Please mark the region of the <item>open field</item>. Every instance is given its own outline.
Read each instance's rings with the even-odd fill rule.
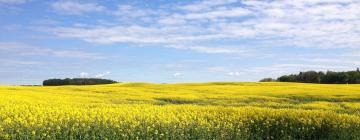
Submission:
[[[205,83],[183,84],[157,84],[135,83],[122,83],[118,84],[95,86],[30,87],[12,86],[0,86],[0,139],[360,139],[360,85],[330,85],[287,83]]]

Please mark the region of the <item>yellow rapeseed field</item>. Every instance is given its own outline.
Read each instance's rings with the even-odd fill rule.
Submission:
[[[171,140],[194,139],[284,139],[360,139],[360,85],[332,85],[285,83],[210,83],[168,84],[124,83],[108,85],[90,86],[29,87],[21,86],[0,86],[0,139],[64,139],[68,140],[75,139],[167,139]]]

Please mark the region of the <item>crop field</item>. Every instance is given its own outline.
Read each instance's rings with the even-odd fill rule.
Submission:
[[[117,139],[167,139],[171,140],[194,139],[285,139],[360,139],[360,85],[335,85],[315,84],[281,83],[272,82],[268,83],[219,83],[158,84],[138,83],[123,83],[107,85],[87,86],[56,86],[52,87],[0,86],[0,139]]]

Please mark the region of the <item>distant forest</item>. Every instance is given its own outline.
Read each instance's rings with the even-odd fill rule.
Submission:
[[[67,78],[65,79],[52,79],[44,80],[43,82],[43,86],[53,86],[70,85],[92,85],[105,84],[109,84],[118,83],[115,81],[106,79],[94,78],[77,78],[69,79],[71,78]]]
[[[311,71],[301,72],[298,74],[283,75],[276,79],[269,78],[265,78],[259,81],[264,82],[274,81],[283,82],[292,82],[309,83],[313,83],[332,84],[360,84],[360,71],[358,67],[355,71],[339,72],[329,71],[325,72],[319,71],[320,72],[315,71]]]

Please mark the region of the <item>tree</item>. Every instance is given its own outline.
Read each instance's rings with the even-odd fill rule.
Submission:
[[[295,75],[291,74],[292,75],[285,75],[278,78],[277,81],[284,82],[299,82],[298,77],[299,76]]]
[[[319,83],[320,81],[320,79],[317,72],[315,71],[308,71],[306,72],[300,72],[298,76],[299,77],[298,80],[306,83]]]
[[[277,80],[270,78],[265,78],[263,79],[262,79],[258,82],[273,82]]]
[[[321,72],[311,71],[301,72],[298,74],[284,75],[279,77],[277,80],[281,82],[293,82],[312,83],[316,83],[335,84],[355,84],[360,83],[360,71],[358,67],[356,70],[356,71],[339,72],[327,71],[326,73],[319,71]]]
[[[105,84],[109,84],[118,83],[115,81],[106,79],[92,78],[77,78],[69,79],[71,78],[67,78],[65,79],[52,79],[44,80],[43,83],[44,86],[53,86],[70,85],[90,85]]]

